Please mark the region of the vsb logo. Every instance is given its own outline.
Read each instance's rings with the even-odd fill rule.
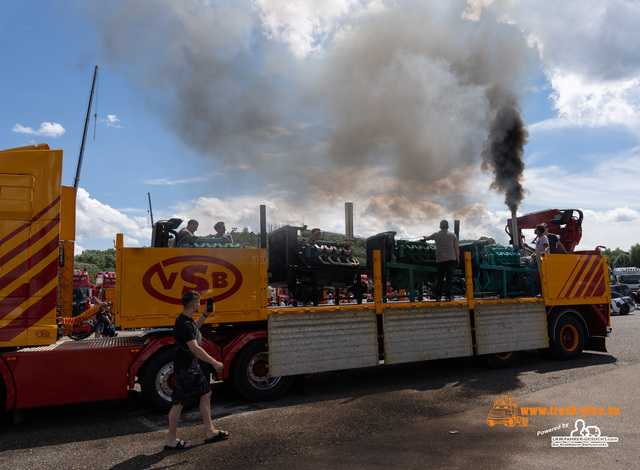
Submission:
[[[50,332],[46,330],[39,330],[35,332],[35,336],[39,338],[49,337],[50,336]]]
[[[242,274],[236,266],[224,260],[208,256],[193,255],[175,257],[158,262],[145,272],[143,276],[143,287],[148,294],[157,299],[168,303],[181,305],[181,298],[183,293],[189,290],[195,290],[201,293],[213,291],[213,296],[206,295],[207,298],[211,297],[216,302],[228,298],[238,291],[242,284]]]

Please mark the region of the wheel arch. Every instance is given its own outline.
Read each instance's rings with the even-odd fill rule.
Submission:
[[[12,372],[3,356],[0,356],[0,412],[9,411],[15,408],[17,403],[16,386],[14,377]],[[4,403],[1,401],[4,397]]]
[[[579,310],[574,307],[563,307],[551,312],[549,316],[548,325],[549,336],[550,340],[557,340],[556,335],[556,327],[560,319],[567,316],[571,316],[576,318],[580,323],[584,330],[585,338],[589,338],[589,328],[587,323],[583,315]]]
[[[155,338],[150,341],[138,354],[129,367],[129,388],[133,389],[135,385],[135,378],[140,375],[143,371],[144,366],[152,356],[162,349],[172,346],[174,343],[173,336],[168,334],[168,335]]]
[[[141,351],[132,363],[129,369],[129,381],[130,388],[133,388],[135,381],[135,377],[138,376],[144,372],[144,368],[148,361],[158,353],[174,345],[174,340],[172,335],[167,335],[151,340],[149,344]],[[216,359],[220,361],[222,352],[219,346],[218,346],[205,337],[203,337],[201,346],[207,353]]]
[[[267,340],[267,334],[266,330],[254,330],[238,335],[235,339],[225,346],[222,352],[223,363],[224,367],[221,379],[229,379],[229,373],[233,361],[239,352],[250,343],[256,340],[262,339]]]
[[[230,375],[229,379],[234,389],[245,398],[251,401],[259,401],[275,399],[285,393],[290,387],[293,380],[293,376],[277,377],[269,377],[268,372],[268,347],[265,336],[258,335],[246,342],[233,358],[230,363],[229,371]]]

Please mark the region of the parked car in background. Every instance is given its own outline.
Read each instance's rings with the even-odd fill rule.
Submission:
[[[616,293],[623,296],[630,296],[631,292],[628,286],[624,284],[611,284],[610,288],[612,293]]]
[[[611,313],[616,313],[620,315],[626,315],[630,312],[636,310],[636,305],[632,298],[628,296],[624,296],[617,292],[613,291],[611,293]]]

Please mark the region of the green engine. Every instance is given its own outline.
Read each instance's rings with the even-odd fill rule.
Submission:
[[[490,244],[486,241],[475,241],[460,244],[461,256],[465,252],[471,252],[474,292],[474,296],[488,296],[493,295],[503,298],[514,297],[524,295],[534,295],[536,291],[535,282],[536,269],[529,266],[529,258],[521,256],[519,252],[508,246]]]
[[[535,269],[529,267],[528,258],[524,258],[510,247],[493,244],[490,240],[475,241],[460,243],[460,266],[454,271],[453,294],[460,295],[466,292],[466,268],[463,261],[465,252],[471,253],[472,270],[470,274],[473,279],[474,296],[481,297],[493,296],[504,298],[535,294]],[[436,248],[434,244],[423,241],[395,240],[396,232],[384,232],[367,239],[367,272],[373,273],[372,259],[374,250],[381,251],[383,280],[394,290],[404,289],[409,295],[411,300],[422,297],[423,293],[433,292],[437,279],[436,256]]]

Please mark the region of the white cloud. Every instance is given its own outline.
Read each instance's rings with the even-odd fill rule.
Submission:
[[[495,0],[468,0],[468,5],[466,9],[462,12],[461,17],[473,21],[479,21],[481,17],[482,10],[490,6]]]
[[[43,136],[56,138],[62,136],[66,131],[62,125],[58,123],[54,122],[43,122],[38,130],[34,130],[33,128],[29,127],[22,126],[21,124],[15,124],[12,129],[13,132],[18,133],[33,135]]]
[[[288,0],[256,0],[256,4],[260,9],[260,16],[264,33],[271,40],[286,43],[297,58],[303,58],[309,55],[323,51],[327,41],[341,29],[339,21],[348,15],[364,9],[358,0],[326,0],[322,2],[292,2]]]
[[[115,239],[116,233],[122,233],[124,237],[124,243],[129,246],[150,245],[151,230],[147,225],[147,220],[145,216],[131,217],[95,199],[91,198],[89,193],[82,188],[78,188],[76,203],[76,241],[81,243],[88,239]]]
[[[79,244],[75,243],[74,246],[74,256],[76,256],[82,254],[85,249],[81,246]]]
[[[124,127],[118,123],[121,121],[118,119],[116,115],[110,114],[108,116],[107,114],[107,119],[103,119],[99,120],[102,122],[106,122],[107,127],[122,128]]]
[[[640,41],[640,3],[623,0],[574,0],[558,2],[554,0],[539,0],[535,2],[523,2],[480,0],[470,0],[469,13],[476,15],[484,8],[494,9],[520,28],[531,44],[537,46],[543,71],[552,87],[551,98],[558,116],[537,126],[538,130],[568,127],[622,126],[640,138],[640,57],[637,53],[637,45]]]
[[[589,83],[588,78],[575,74],[568,74],[564,75],[558,73],[549,75],[554,90],[551,95],[555,108],[558,112],[557,126],[540,126],[544,127],[585,127],[618,126],[626,128],[640,138],[640,115],[638,111],[640,103],[640,80],[637,79],[602,83]]]

